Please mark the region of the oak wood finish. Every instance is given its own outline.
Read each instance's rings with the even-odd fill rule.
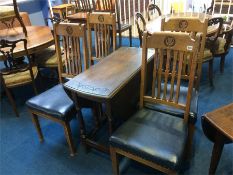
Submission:
[[[164,31],[168,31],[185,32],[194,33],[194,37],[196,33],[201,33],[202,35],[202,39],[200,45],[200,52],[198,57],[197,70],[198,70],[196,75],[195,86],[197,90],[199,89],[200,79],[201,77],[202,65],[204,54],[206,38],[207,33],[208,19],[207,15],[203,15],[202,13],[202,16],[188,17],[189,16],[179,17],[175,15],[169,18],[163,18],[161,24],[161,30]]]
[[[28,54],[30,55],[37,52],[41,51],[46,48],[54,44],[54,40],[53,36],[49,27],[45,26],[27,26],[26,29],[27,27],[28,36],[26,37],[27,41],[27,46]],[[24,38],[24,35],[20,27],[15,27],[17,28],[10,29],[0,30],[0,39],[3,39],[13,41],[19,39]],[[16,57],[20,57],[24,56],[26,52],[24,48],[23,44],[18,44],[14,51],[14,56]],[[2,56],[0,53],[0,60],[2,60]]]
[[[52,8],[53,13],[59,14],[60,19],[65,19],[67,14],[67,10],[71,8],[76,7],[72,4],[60,4],[62,5],[58,5],[53,7]]]
[[[58,61],[58,65],[59,79],[60,83],[63,83],[65,78],[71,78],[87,69],[89,66],[88,61],[87,44],[86,33],[86,29],[85,25],[80,24],[66,23],[54,23],[54,35],[55,39],[56,51]],[[32,115],[32,119],[35,126],[37,130],[40,140],[43,141],[43,137],[38,119],[38,116],[49,119],[62,125],[63,126],[68,145],[69,145],[70,151],[71,156],[74,156],[76,151],[75,147],[73,143],[71,131],[69,122],[49,115],[45,113],[36,111],[36,110],[29,109],[29,111]],[[81,111],[78,111],[79,115],[81,115]],[[83,63],[84,67],[81,67]],[[59,40],[62,38],[62,41]]]
[[[110,135],[113,129],[112,123],[113,119],[112,112],[114,109],[113,105],[119,102],[123,103],[125,108],[133,108],[129,104],[130,103],[126,104],[120,101],[126,98],[131,99],[139,96],[139,88],[134,87],[139,87],[139,82],[136,77],[140,76],[141,59],[142,49],[138,48],[132,48],[122,47],[117,50],[109,55],[97,64],[89,68],[89,69],[75,77],[71,80],[64,84],[64,87],[68,89],[73,92],[73,99],[76,99],[77,96],[91,100],[100,103],[106,103],[106,115],[108,122],[109,131]],[[104,146],[104,147],[90,139],[87,135],[84,122],[82,122],[82,127],[81,132],[83,144],[88,145],[97,149],[101,151],[109,152],[109,149]],[[148,55],[148,62],[152,60],[153,53],[149,51]],[[135,103],[133,107],[137,106],[138,97]],[[119,94],[123,94],[123,99],[121,96],[119,101]],[[123,91],[128,93],[126,94],[122,93]],[[77,102],[76,104],[78,107],[79,105]],[[127,86],[131,83],[130,87]],[[134,88],[132,89],[132,83]],[[84,121],[81,118],[80,121]],[[128,91],[134,92],[130,93]],[[130,90],[127,88],[131,88]],[[118,102],[114,102],[117,100]],[[123,112],[126,113],[126,111]]]
[[[18,9],[17,0],[13,0],[13,4],[15,15],[14,17],[13,15],[13,18],[16,18],[20,24],[21,28],[22,27],[24,35],[27,37],[28,33],[27,35],[27,30],[23,21],[21,17]],[[5,23],[7,26],[7,21],[10,21],[11,25],[10,23],[10,26],[13,27],[13,24],[14,20],[12,21],[12,16],[8,17],[10,18],[7,17],[3,19],[2,17],[1,20],[1,21]],[[1,5],[0,7],[1,9]]]
[[[197,35],[194,41],[188,34],[172,32],[162,32],[154,33],[150,35],[146,32],[144,32],[143,39],[143,45],[141,74],[140,97],[140,108],[143,107],[145,102],[154,103],[165,104],[173,107],[178,109],[182,109],[185,111],[183,119],[185,123],[188,123],[189,114],[192,91],[193,87],[199,48],[200,40],[200,35]],[[176,174],[176,171],[167,168],[160,164],[147,160],[142,157],[126,151],[122,148],[110,146],[112,163],[113,167],[114,174],[119,174],[119,168],[118,164],[117,155],[122,155],[158,170],[170,174]],[[151,95],[146,95],[146,87],[148,79],[147,74],[147,65],[148,49],[152,49],[155,54],[153,74],[151,90],[152,91]],[[180,86],[182,79],[182,71],[184,68],[183,64],[187,62],[187,58],[189,59],[188,63],[190,68],[185,72],[188,82],[188,88],[186,104],[179,104],[179,98]],[[171,88],[170,95],[166,93],[168,82],[171,82]],[[165,88],[161,89],[161,88],[163,82]],[[165,58],[163,52],[167,53]],[[157,87],[157,91],[155,94],[155,87]],[[167,66],[163,67],[164,63]],[[176,88],[173,87],[176,85]]]
[[[27,46],[27,40],[25,39],[19,39],[21,40],[12,41],[4,40],[0,40],[0,52],[3,56],[3,60],[1,61],[4,61],[5,68],[1,69],[0,72],[0,77],[1,83],[6,92],[8,99],[9,99],[15,113],[17,117],[19,117],[19,113],[18,113],[14,99],[10,91],[10,88],[13,88],[31,83],[35,94],[37,94],[37,90],[35,84],[35,79],[37,75],[37,68],[35,67],[36,71],[33,71],[31,58],[28,53]],[[21,63],[21,64],[17,62],[17,58],[14,57],[14,50],[18,44],[22,44],[26,53],[25,55],[27,59],[28,63]],[[9,79],[15,79],[16,82],[9,81]],[[26,75],[22,75],[23,71]]]
[[[111,47],[111,38],[112,40],[112,44],[113,46],[112,51],[116,51],[116,18],[114,12],[113,14],[109,12],[95,12],[91,13],[87,13],[87,19],[88,39],[88,49],[92,65],[94,62],[94,60],[100,60],[107,56],[111,51],[110,49]],[[94,29],[95,52],[95,56],[93,55],[92,46],[92,29]]]
[[[233,142],[233,127],[232,129],[233,121],[233,103],[230,104],[222,107],[215,110],[204,115],[202,119],[203,129],[206,135],[208,136],[208,134],[206,134],[210,128],[211,127],[205,128],[209,125],[203,124],[206,122],[216,131],[209,134],[214,134],[213,138],[214,146],[212,151],[211,164],[210,162],[209,174],[215,174],[221,155],[224,145],[224,144]]]

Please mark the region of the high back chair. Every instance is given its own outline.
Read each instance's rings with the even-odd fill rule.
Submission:
[[[92,0],[71,0],[71,2],[74,2],[78,11],[81,12],[79,11],[87,12],[91,12],[93,9],[93,4]]]
[[[33,66],[32,63],[31,58],[28,53],[27,46],[27,40],[25,39],[22,39],[13,41],[4,40],[0,40],[0,54],[3,55],[3,60],[0,60],[4,62],[5,68],[1,69],[0,70],[0,81],[12,106],[15,113],[18,118],[19,114],[13,97],[10,91],[10,89],[31,83],[32,83],[33,89],[36,95],[37,91],[35,83],[35,79],[37,76],[38,71],[36,66]],[[15,49],[18,45],[22,45],[25,47],[23,47],[26,53],[25,56],[27,58],[27,62],[19,62],[17,58],[14,57],[14,53]]]
[[[92,65],[94,62],[92,61],[96,60],[100,60],[107,56],[111,51],[115,51],[116,49],[116,18],[114,12],[113,14],[109,12],[94,12],[92,13],[88,13],[87,16],[87,20],[88,40],[88,49]],[[92,48],[92,29],[94,29],[94,33],[95,51],[95,56],[93,55]],[[112,50],[111,47],[111,43],[112,45]]]
[[[85,25],[69,23],[56,23],[54,26],[54,30],[56,49],[57,57],[58,61],[59,79],[61,83],[65,82],[67,78],[68,79],[80,73],[88,68],[87,57],[87,48],[86,33],[86,29]],[[39,135],[40,141],[43,141],[43,134],[42,134],[38,118],[38,116],[49,119],[62,125],[64,129],[66,138],[70,149],[70,153],[72,156],[75,154],[76,150],[73,143],[71,131],[69,122],[75,116],[76,112],[74,104],[72,100],[68,96],[64,90],[62,84],[59,84],[44,92],[39,95],[32,98],[26,102],[30,113],[32,114],[32,119],[35,126]],[[82,115],[80,110],[78,115]],[[60,39],[60,38],[62,38],[62,45]],[[62,50],[64,50],[64,54],[63,55]]]
[[[19,22],[22,28],[25,35],[26,36],[27,36],[27,32],[24,22],[23,22],[18,10],[17,1],[15,0],[13,0],[13,6],[2,6],[1,4],[0,9],[0,21],[4,23],[5,24],[9,27],[13,27],[14,20],[11,20],[15,18],[19,21]]]
[[[149,21],[154,18],[158,16],[161,16],[162,14],[160,9],[157,5],[153,4],[149,4],[147,8],[147,15],[148,21]]]
[[[138,12],[135,14],[135,20],[138,32],[140,44],[140,47],[142,47],[142,37],[143,33],[146,29],[146,22],[142,14]]]
[[[114,174],[119,174],[118,155],[122,155],[158,170],[168,174],[175,174],[180,170],[185,153],[189,144],[187,143],[189,134],[188,125],[189,115],[195,74],[199,48],[200,37],[198,34],[193,40],[188,33],[162,32],[152,33],[151,36],[144,31],[143,40],[143,48],[141,74],[140,97],[140,110],[118,128],[110,138],[110,148],[113,170]],[[170,114],[153,110],[145,106],[146,103],[161,104],[180,109],[184,111],[182,118],[178,118]],[[153,49],[155,53],[152,79],[151,94],[146,93],[148,82],[149,77],[146,77],[147,73],[147,55],[148,49]],[[186,85],[187,90],[185,94],[186,100],[184,103],[180,101],[181,85],[182,81],[184,81],[181,76],[186,76],[187,86]],[[189,69],[185,71],[185,74],[181,74],[187,61],[188,60]],[[167,53],[165,58],[163,52]],[[171,88],[170,92],[167,91]]]
[[[203,58],[208,57],[212,57],[212,54],[210,50],[209,49],[205,49],[205,43],[207,34],[208,20],[208,19],[201,20],[196,18],[189,18],[175,17],[177,18],[162,19],[161,26],[161,30],[164,31],[165,31],[186,32],[195,34],[199,32],[200,33],[202,33],[202,38],[200,48],[200,52],[198,57],[197,70],[197,74],[195,77],[195,86],[197,90],[199,89],[200,79],[201,78],[202,64]]]
[[[108,12],[115,13],[116,15],[116,32],[119,33],[119,44],[121,47],[122,43],[122,33],[126,31],[130,32],[129,33],[129,38],[130,48],[132,45],[132,25],[127,23],[122,23],[121,18],[120,11],[121,1],[115,0],[96,0],[94,3],[94,0],[93,1],[94,7],[94,11],[99,12]]]

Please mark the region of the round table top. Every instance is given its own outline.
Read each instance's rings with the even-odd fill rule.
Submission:
[[[54,38],[49,27],[45,26],[26,26],[27,32],[28,32],[28,36],[26,37],[27,41],[27,46],[29,54],[32,54],[42,50],[54,44]],[[0,39],[4,39],[12,41],[12,40],[16,40],[20,39],[25,38],[25,36],[23,32],[22,27],[16,27],[8,29],[0,30]],[[25,55],[25,52],[23,44],[18,44],[14,50],[14,53],[15,57],[20,57]],[[1,56],[0,54],[0,58],[1,60]]]

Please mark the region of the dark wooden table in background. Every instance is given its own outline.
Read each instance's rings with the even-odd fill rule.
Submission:
[[[54,44],[54,38],[49,27],[45,26],[26,26],[27,32],[28,32],[28,36],[26,37],[27,41],[27,46],[29,54],[32,54],[41,51],[46,48]],[[8,29],[0,30],[0,39],[13,40],[15,40],[25,38],[25,36],[22,30],[22,27],[15,27]],[[21,57],[25,55],[25,52],[23,44],[18,44],[14,50],[14,56],[17,57]],[[0,55],[0,61],[2,58],[1,53]]]
[[[133,114],[137,109],[139,99],[140,85],[140,72],[142,56],[142,48],[122,47],[117,50],[102,60],[97,64],[91,67],[71,80],[64,84],[65,88],[69,89],[79,97],[85,98],[95,102],[102,103],[106,104],[106,116],[108,121],[109,133],[110,135],[114,129],[112,127],[113,121],[121,117],[123,120]],[[101,145],[97,143],[92,140],[88,139],[86,135],[82,135],[83,140],[84,144],[88,145],[105,152],[109,152],[109,148],[105,146]],[[148,51],[148,62],[152,63],[153,53],[154,52]]]

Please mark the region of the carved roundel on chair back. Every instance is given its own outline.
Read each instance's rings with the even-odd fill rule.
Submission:
[[[66,31],[68,35],[72,35],[73,33],[73,28],[71,26],[67,26]]]
[[[182,29],[186,29],[188,26],[188,21],[186,20],[181,20],[179,23],[179,28]]]
[[[165,37],[164,42],[165,46],[170,47],[174,46],[176,42],[174,37],[170,36],[166,36],[168,37]]]
[[[98,18],[99,22],[104,22],[104,16],[103,15],[99,15]]]

